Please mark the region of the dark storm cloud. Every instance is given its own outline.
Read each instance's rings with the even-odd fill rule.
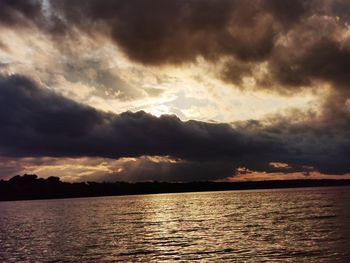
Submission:
[[[273,1],[263,1],[207,0],[153,1],[143,0],[129,1],[123,0],[119,1],[105,0],[101,1],[89,0],[83,2],[74,0],[68,1],[48,1],[50,8],[45,7],[42,1],[36,0],[22,1],[18,0],[12,1],[1,0],[0,22],[6,26],[30,26],[35,24],[46,33],[53,35],[68,35],[73,38],[72,30],[78,29],[82,32],[92,36],[99,34],[109,37],[121,47],[129,57],[137,61],[148,64],[180,63],[193,60],[199,55],[209,59],[214,59],[223,55],[235,56],[243,60],[260,60],[266,57],[272,50],[278,25],[288,24],[298,19],[303,12],[298,1],[288,1],[288,6],[295,8],[296,15],[292,11],[286,16],[278,16],[280,7],[285,12],[287,8]],[[276,20],[272,17],[276,13]]]
[[[342,23],[339,19],[332,17],[325,17],[315,16],[306,19],[292,30],[283,38],[284,42],[276,46],[274,52],[269,59],[269,75],[263,81],[267,81],[267,87],[278,81],[281,90],[294,91],[307,86],[312,87],[313,80],[322,81],[331,84],[334,90],[341,90],[348,85],[349,79],[348,69],[350,64],[350,59],[349,38],[341,35],[347,30],[346,25]]]
[[[273,17],[287,27],[294,24],[299,21],[302,17],[309,12],[310,8],[310,3],[313,1],[293,0],[288,0],[284,1],[276,0],[263,0],[262,3],[263,8],[265,8],[267,12],[271,13]]]
[[[272,123],[264,127],[263,131],[278,137],[282,141],[280,142],[288,148],[288,154],[283,154],[279,160],[292,165],[294,170],[302,170],[303,165],[309,165],[314,167],[320,172],[328,174],[341,174],[349,172],[349,158],[345,151],[349,150],[349,140],[350,132],[349,121],[345,125],[346,120],[350,120],[350,116],[346,109],[341,112],[337,113],[332,112],[331,117],[323,113],[323,116],[318,118],[306,117],[301,112],[299,116],[296,112],[288,116],[276,116]],[[342,115],[346,118],[339,122]],[[299,117],[301,120],[294,123]]]
[[[322,40],[314,44],[302,55],[286,59],[283,57],[276,56],[271,65],[276,79],[280,81],[283,84],[293,86],[297,86],[310,85],[313,79],[328,81],[334,84],[334,88],[338,89],[348,85],[350,78],[349,72],[350,64],[350,50],[336,42],[330,39],[322,39]]]
[[[259,60],[267,56],[272,49],[275,32],[273,27],[274,21],[263,8],[259,1],[247,2],[227,0],[220,1],[212,0],[149,1],[145,0],[129,1],[101,1],[89,0],[84,2],[74,1],[52,1],[53,11],[64,17],[65,21],[74,25],[89,34],[103,33],[110,36],[126,53],[132,59],[147,64],[179,63],[193,60],[199,55],[209,59],[213,59],[222,55],[233,55],[243,60]]]
[[[261,139],[255,140],[237,132],[227,124],[212,124],[194,121],[183,122],[175,116],[163,116],[158,118],[144,112],[131,113],[126,112],[119,115],[101,112],[60,96],[46,89],[39,88],[32,81],[20,76],[14,75],[9,77],[2,77],[0,81],[0,89],[1,129],[0,133],[1,153],[5,155],[29,156],[33,155],[52,156],[92,156],[111,157],[115,158],[129,156],[154,155],[169,155],[175,157],[190,159],[196,159],[219,158],[229,156],[241,156],[247,154],[258,154],[265,149],[267,143]],[[270,149],[278,146],[271,142]]]
[[[303,165],[313,166],[318,170],[325,173],[343,173],[350,172],[348,154],[350,150],[349,131],[348,123],[327,122],[323,119],[313,123],[309,121],[301,122],[290,121],[286,118],[277,116],[266,123],[252,121],[237,123],[232,126],[225,124],[215,124],[196,121],[183,122],[175,116],[163,116],[158,118],[144,112],[115,114],[102,112],[58,95],[47,89],[41,88],[27,78],[16,75],[6,77],[2,76],[0,80],[0,151],[2,156],[13,157],[51,156],[58,157],[80,157],[85,156],[114,158],[147,156],[168,156],[182,161],[177,164],[168,164],[170,174],[183,168],[187,171],[192,171],[202,163],[212,168],[208,173],[201,169],[197,171],[212,177],[213,168],[217,163],[217,169],[224,169],[226,174],[235,168],[242,166],[259,171],[277,171],[278,169],[270,166],[269,162],[285,162],[297,168],[293,170],[300,170]],[[344,109],[339,108],[339,115],[349,118],[349,113]],[[301,115],[293,114],[289,119],[306,117]],[[194,179],[198,176],[194,172]]]
[[[314,79],[330,82],[337,88],[339,83],[348,82],[347,71],[349,60],[349,40],[339,38],[337,31],[345,27],[348,20],[347,11],[350,7],[349,1],[339,0],[302,1],[298,0],[259,0],[247,1],[225,0],[184,0],[174,1],[152,0],[119,1],[107,0],[89,0],[83,1],[73,0],[49,1],[49,7],[43,7],[40,1],[3,1],[0,21],[4,24],[17,24],[24,20],[31,20],[48,35],[67,36],[58,42],[62,48],[61,42],[76,37],[77,30],[93,38],[98,35],[106,37],[120,46],[128,57],[138,62],[155,65],[189,62],[195,61],[198,56],[214,61],[222,57],[229,57],[234,64],[228,63],[226,68],[218,75],[226,81],[241,86],[243,77],[255,76],[254,67],[259,62],[267,62],[268,73],[258,83],[257,88],[272,89],[282,93],[295,92],[310,84]]]
[[[26,25],[30,21],[37,21],[42,18],[41,1],[39,0],[0,0],[0,23],[6,26],[21,26]]]
[[[338,84],[348,83],[349,49],[349,40],[340,40],[338,31],[345,28],[347,20],[346,11],[350,5],[347,1],[312,1],[290,0],[286,1],[270,0],[240,1],[193,0],[165,1],[158,0],[154,1],[141,0],[131,1],[103,1],[89,0],[84,2],[74,1],[52,1],[53,14],[58,14],[67,25],[71,25],[90,35],[103,34],[119,45],[130,58],[141,63],[157,65],[193,61],[199,56],[215,62],[218,58],[229,57],[234,63],[229,62],[219,75],[225,81],[241,86],[243,77],[255,77],[254,67],[260,62],[267,62],[268,73],[258,83],[257,88],[272,89],[281,93],[289,93],[298,91],[307,86],[311,86],[313,79],[332,83],[336,89],[345,87]]]

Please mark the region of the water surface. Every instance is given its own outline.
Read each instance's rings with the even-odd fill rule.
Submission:
[[[330,187],[326,188],[309,188],[274,190],[259,190],[149,195],[28,201],[0,202],[0,262],[57,261],[83,261],[98,262],[119,261],[146,262],[150,261],[197,260],[212,262],[222,261],[253,262],[350,262],[350,187]]]

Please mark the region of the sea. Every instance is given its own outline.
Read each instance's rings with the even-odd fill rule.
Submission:
[[[105,197],[45,200],[0,202],[0,262],[180,262],[346,262],[350,262],[350,187],[326,187],[318,188],[275,189],[214,192],[203,192]]]

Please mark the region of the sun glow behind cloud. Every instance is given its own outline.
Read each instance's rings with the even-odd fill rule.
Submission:
[[[128,110],[133,111],[143,110],[157,116],[165,114],[175,114],[184,120],[195,119],[205,121],[231,122],[239,120],[252,119],[259,119],[265,115],[291,107],[304,108],[311,108],[317,103],[317,97],[310,93],[303,96],[287,97],[272,93],[255,92],[248,88],[244,91],[237,87],[233,87],[215,78],[216,67],[200,58],[194,63],[190,63],[180,66],[167,66],[163,68],[145,66],[128,60],[117,47],[101,40],[97,44],[82,34],[75,40],[79,43],[72,54],[61,54],[59,49],[52,44],[52,40],[34,30],[30,37],[7,29],[1,29],[0,41],[13,43],[9,52],[0,50],[0,59],[8,65],[2,72],[11,73],[19,73],[30,76],[44,85],[64,95],[102,110],[118,113]],[[116,76],[124,83],[128,83],[129,88],[121,89],[122,82],[109,83],[110,87],[101,86],[102,79],[98,78],[99,71],[108,72],[109,76]],[[221,64],[225,62],[218,62],[217,67]]]

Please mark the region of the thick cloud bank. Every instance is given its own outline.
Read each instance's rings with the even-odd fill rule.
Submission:
[[[278,117],[263,121],[250,121],[231,124],[217,124],[194,121],[183,122],[174,115],[167,115],[158,118],[144,112],[126,112],[118,115],[99,111],[56,94],[48,89],[40,87],[32,81],[22,76],[14,75],[0,77],[0,155],[10,157],[40,157],[44,156],[59,157],[103,157],[112,158],[150,156],[165,156],[175,160],[171,166],[176,168],[179,174],[182,168],[196,176],[195,170],[201,171],[200,163],[211,168],[212,172],[225,170],[225,174],[243,166],[257,171],[287,171],[284,167],[275,167],[268,164],[272,162],[287,162],[291,167],[288,171],[303,171],[303,166],[313,166],[315,170],[325,173],[341,174],[350,172],[350,168],[348,164],[350,147],[348,123],[336,122],[325,122],[325,116],[319,117],[312,123],[308,117],[304,122],[292,119],[304,117],[295,113],[288,119]],[[167,172],[174,173],[174,169]]]
[[[1,117],[1,150],[3,155],[36,156],[96,156],[116,158],[123,157],[132,157],[146,155],[169,155],[176,158],[195,159],[205,159],[241,156],[248,154],[258,154],[267,147],[278,149],[278,145],[263,138],[253,138],[237,131],[227,124],[215,124],[193,121],[183,122],[175,116],[163,116],[158,118],[144,112],[126,112],[119,115],[102,112],[60,96],[46,89],[41,88],[31,81],[24,77],[14,75],[9,77],[1,77],[0,83]]]

